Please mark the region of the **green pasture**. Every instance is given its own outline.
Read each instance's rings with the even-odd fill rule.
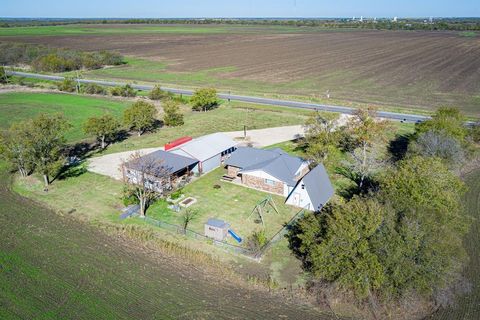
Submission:
[[[63,113],[72,125],[72,128],[67,132],[66,136],[68,141],[77,141],[85,138],[82,128],[83,124],[89,117],[101,115],[105,113],[110,113],[118,117],[120,117],[124,109],[127,107],[128,103],[101,98],[70,94],[14,92],[0,94],[0,129],[6,129],[14,122],[29,119],[40,113],[48,113],[46,114]]]

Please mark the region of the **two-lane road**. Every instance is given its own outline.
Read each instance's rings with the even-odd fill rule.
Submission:
[[[282,106],[295,108],[333,112],[345,114],[350,114],[354,113],[356,109],[350,107],[312,103],[284,100],[238,95],[234,95],[227,93],[219,93],[218,95],[220,99],[235,101],[266,105]],[[378,116],[382,118],[405,122],[415,123],[423,121],[430,118],[430,117],[422,115],[399,113],[383,111],[378,111]],[[47,80],[55,80],[60,81],[65,78],[61,76],[56,76],[30,73],[14,71],[7,71],[7,74],[29,78],[33,78]],[[83,83],[93,83],[105,86],[122,86],[127,83],[121,82],[116,82],[100,80],[84,79],[78,79],[78,82]],[[163,90],[176,94],[192,95],[194,90],[180,89],[176,88],[162,87]],[[153,85],[148,85],[130,84],[135,89],[145,91],[153,89]]]

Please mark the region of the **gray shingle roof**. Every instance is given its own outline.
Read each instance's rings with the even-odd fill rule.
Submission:
[[[188,167],[190,167],[198,163],[198,160],[168,152],[161,150],[159,150],[152,153],[146,155],[138,159],[128,162],[126,166],[134,170],[139,170],[143,167],[140,161],[156,161],[161,168],[173,174]]]
[[[272,150],[266,150],[258,149],[247,147],[239,147],[230,157],[224,164],[234,166],[240,168],[244,168],[263,163],[271,161],[279,156],[279,153]]]
[[[288,185],[293,186],[296,184],[296,179],[295,174],[304,162],[304,160],[300,158],[291,156],[282,150],[278,149],[267,150],[243,147],[239,147],[225,163],[225,164],[237,167],[241,169],[241,172],[245,172],[257,170],[265,171],[279,180],[284,182]]]
[[[226,229],[224,228],[229,228],[230,226],[229,224],[222,220],[217,219],[213,218],[209,218],[207,222],[207,225],[219,228]]]
[[[313,169],[302,179],[313,206],[316,211],[321,209],[329,200],[334,194],[334,190],[324,166],[320,164]]]

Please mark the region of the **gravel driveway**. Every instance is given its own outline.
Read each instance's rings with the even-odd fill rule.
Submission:
[[[247,141],[255,147],[263,147],[287,141],[293,140],[303,135],[304,131],[301,125],[292,126],[268,128],[264,129],[250,130],[247,131]],[[111,177],[118,180],[122,180],[122,174],[120,170],[120,165],[134,153],[139,152],[143,155],[159,150],[163,150],[164,146],[156,148],[150,148],[111,154],[93,158],[89,160],[88,170],[92,172]],[[243,141],[244,133],[243,131],[237,131],[235,132],[225,132],[226,135],[239,142]]]

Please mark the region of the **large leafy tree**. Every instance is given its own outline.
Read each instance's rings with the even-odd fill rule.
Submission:
[[[62,81],[57,84],[57,86],[60,91],[69,92],[75,92],[77,89],[77,84],[74,79],[66,77],[63,81]]]
[[[465,161],[465,153],[461,143],[453,137],[447,135],[443,132],[437,132],[432,130],[424,133],[419,133],[414,141],[409,146],[409,151],[410,153],[426,157],[436,157],[442,159],[447,164],[451,166],[459,166]]]
[[[88,119],[84,124],[84,132],[91,135],[95,136],[97,140],[101,143],[101,148],[105,149],[107,142],[113,141],[118,134],[120,127],[120,123],[116,118],[109,114],[104,115],[99,117],[92,117]]]
[[[337,162],[334,160],[338,160],[340,152],[339,147],[341,137],[341,133],[338,129],[338,121],[339,117],[338,114],[330,113],[321,113],[317,112],[308,118],[305,124],[305,140],[307,147],[307,155],[314,163],[322,163],[327,161],[332,162]]]
[[[136,90],[131,86],[131,85],[127,84],[124,86],[118,87],[114,87],[110,89],[110,93],[114,96],[131,97],[135,97],[137,94]]]
[[[365,298],[382,285],[385,277],[383,268],[376,255],[371,249],[369,241],[381,226],[384,218],[384,207],[374,199],[355,197],[345,205],[334,208],[333,213],[326,221],[326,231],[323,238],[317,239],[318,243],[311,250],[311,261],[313,273],[318,277],[325,280],[335,282],[346,288],[353,290],[359,298]],[[316,240],[309,239],[312,243]]]
[[[432,296],[435,290],[444,288],[450,284],[451,275],[457,273],[465,255],[461,240],[467,231],[468,221],[462,210],[461,202],[464,186],[460,179],[448,169],[440,159],[415,156],[401,161],[396,167],[387,171],[381,179],[381,191],[364,198],[356,196],[347,203],[339,204],[323,213],[307,215],[291,230],[289,236],[290,246],[296,255],[302,259],[305,268],[313,273],[317,278],[340,285],[344,288],[352,290],[361,299],[369,297],[372,293],[385,299],[396,299],[412,292]]]
[[[141,100],[136,102],[126,109],[123,116],[124,120],[124,124],[129,128],[133,130],[137,131],[139,136],[151,129],[155,126],[157,110],[153,104]]]
[[[65,144],[65,133],[71,126],[67,121],[63,115],[59,114],[49,115],[45,114],[41,114],[28,123],[29,127],[28,132],[29,136],[33,144],[33,161],[36,170],[43,175],[46,191],[50,182],[50,178],[56,175],[64,164],[65,160],[63,156],[63,152]]]
[[[156,85],[155,86],[149,93],[148,97],[152,100],[161,100],[167,97],[168,97],[168,95],[166,91],[162,90],[160,86]]]
[[[425,158],[416,156],[400,162],[397,168],[391,170],[386,173],[382,183],[382,191],[385,201],[393,207],[396,213],[376,237],[373,245],[387,271],[391,275],[386,282],[386,293],[396,296],[407,290],[415,290],[430,294],[435,287],[441,287],[448,284],[448,276],[459,264],[465,255],[462,243],[463,237],[467,231],[468,221],[462,210],[461,200],[465,187],[461,180],[455,175],[437,158]]]
[[[456,108],[440,108],[429,120],[422,122],[416,125],[416,134],[425,133],[429,131],[439,132],[445,135],[456,139],[459,141],[463,141],[468,131],[465,125],[465,118],[463,114]]]
[[[13,123],[10,128],[0,136],[0,153],[5,160],[9,163],[14,170],[16,170],[24,177],[31,173],[34,168],[33,153],[33,148],[35,141],[33,141],[32,136],[29,132],[30,128],[30,121]]]
[[[217,91],[213,88],[205,88],[203,89],[199,89],[195,91],[190,101],[192,106],[192,110],[197,111],[207,111],[213,109],[217,107],[219,102],[218,101]]]
[[[168,126],[180,126],[184,124],[183,114],[180,111],[180,107],[178,103],[171,99],[166,101],[162,104],[164,112],[164,124]]]

